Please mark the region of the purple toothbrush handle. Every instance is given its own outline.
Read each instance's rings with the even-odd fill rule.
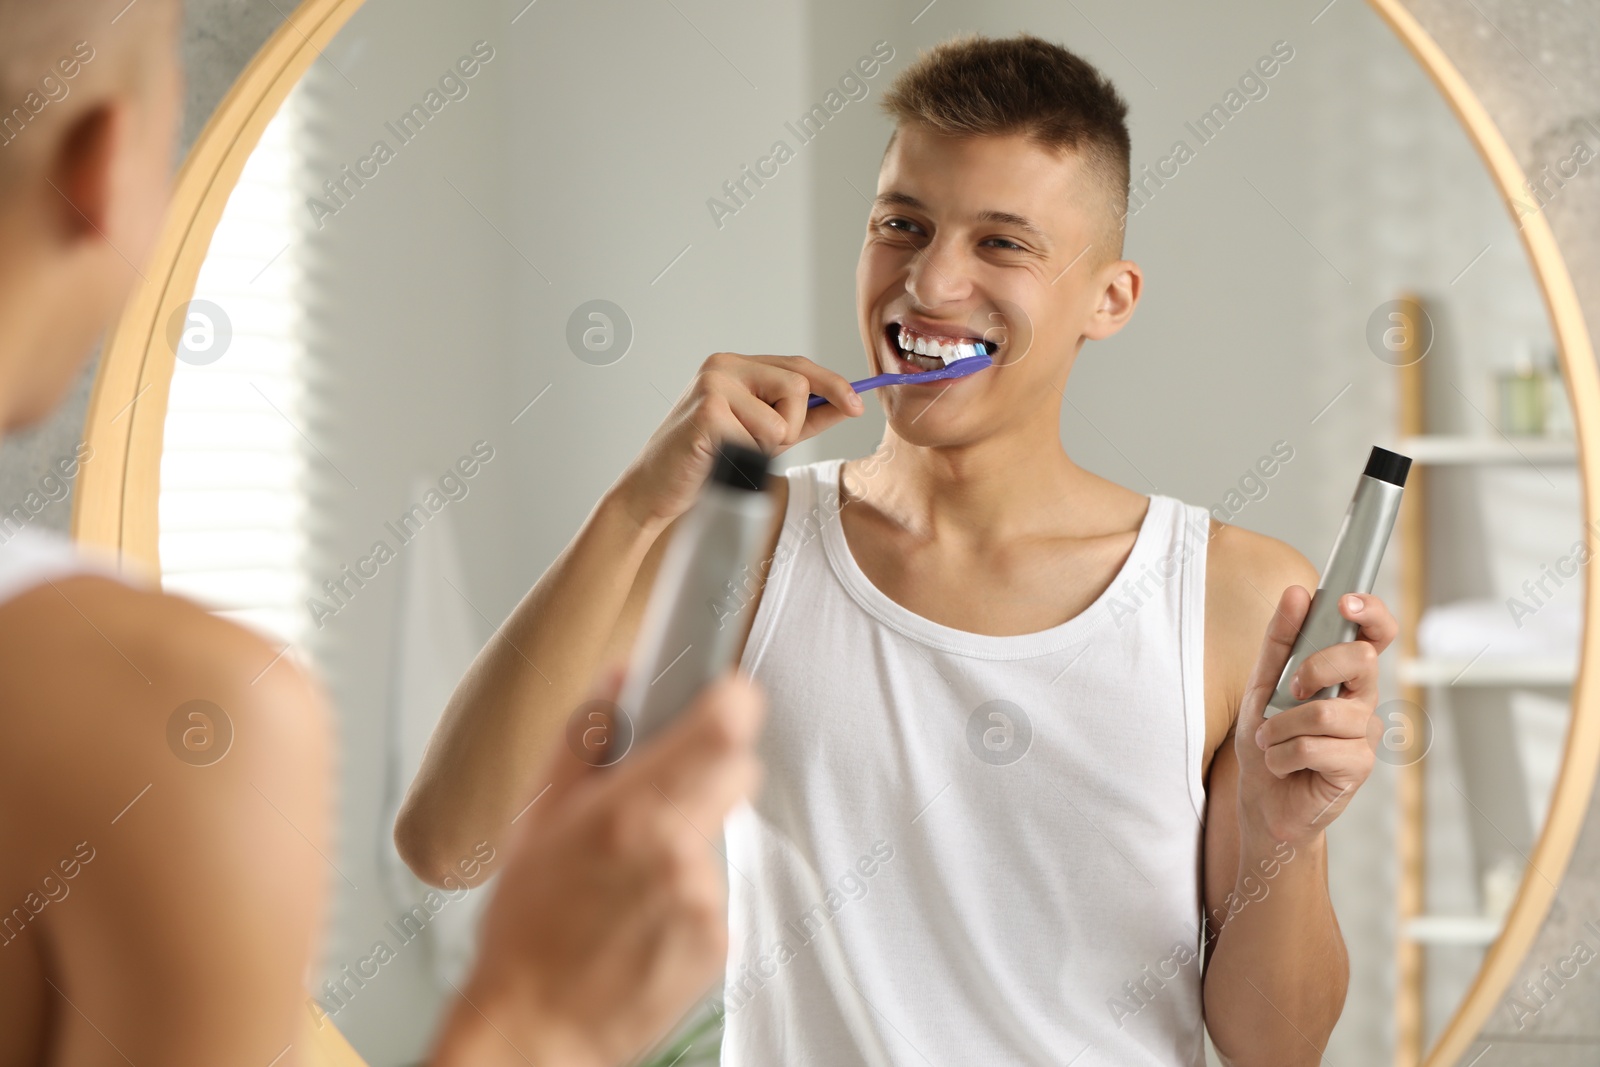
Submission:
[[[912,384],[960,378],[980,371],[993,365],[992,359],[986,353],[957,360],[940,369],[914,373],[887,373],[874,376],[851,383],[852,389],[858,393],[889,385]],[[828,402],[825,397],[812,394],[808,401],[808,409]]]

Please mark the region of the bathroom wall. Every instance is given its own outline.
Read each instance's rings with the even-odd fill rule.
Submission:
[[[503,589],[497,575],[516,565],[525,537],[518,525],[520,475],[514,465],[512,367],[517,349],[506,310],[516,298],[520,261],[501,235],[511,213],[505,137],[515,79],[513,28],[497,0],[471,0],[445,5],[413,0],[384,0],[364,5],[314,62],[297,91],[305,124],[301,187],[337,212],[314,220],[308,208],[294,237],[296,262],[305,272],[300,298],[307,367],[304,408],[310,543],[304,568],[314,591],[383,541],[399,552],[344,603],[321,595],[338,613],[321,619],[299,651],[314,663],[337,710],[340,785],[329,933],[312,986],[337,1025],[374,1067],[410,1063],[424,1051],[441,999],[433,968],[439,934],[469,906],[455,901],[426,938],[404,943],[392,932],[400,917],[425,898],[424,887],[394,877],[388,862],[394,808],[410,777],[397,768],[396,688],[402,675],[402,631],[423,632],[434,650],[455,635],[425,628],[442,620],[407,618],[407,582],[448,582],[437,524],[449,522],[460,557],[459,593],[469,643],[487,641],[500,617],[478,615]],[[429,539],[425,547],[407,545],[392,530],[462,457],[486,459],[417,537]],[[441,110],[401,140],[398,123],[465,56],[476,74],[455,81]],[[325,194],[322,182],[339,179],[381,139],[395,151],[360,187],[346,180],[339,201]],[[340,980],[346,967],[369,978],[335,1001],[320,983]],[[389,962],[362,964],[380,940],[395,950]]]
[[[768,150],[809,90],[808,37],[801,0],[732,8],[705,0],[643,5],[618,0],[598,0],[581,5],[536,5],[521,18],[512,37],[513,102],[506,129],[511,215],[507,233],[540,271],[518,264],[514,298],[507,308],[515,334],[514,395],[522,401],[542,396],[517,426],[511,444],[521,471],[522,552],[483,607],[493,617],[510,609],[569,539],[600,493],[638,452],[704,360],[714,352],[814,354],[810,261],[815,221],[808,194],[814,163],[804,152],[784,166],[735,217],[714,218],[706,202]],[[586,304],[609,300],[632,333],[631,347],[579,359],[568,343],[569,322],[588,323]],[[804,446],[783,457],[786,464],[807,456]]]
[[[802,352],[808,350],[806,164],[796,160],[767,192],[769,213],[717,231],[703,202],[739,165],[741,129],[765,135],[798,105],[800,48],[769,57],[768,42],[799,37],[799,5],[769,6],[729,25],[711,5],[688,3],[642,12],[632,4],[510,5],[490,0],[446,7],[415,0],[374,0],[353,18],[307,75],[308,153],[307,190],[352,161],[458,57],[481,39],[494,51],[463,100],[449,103],[420,136],[309,235],[300,257],[311,277],[305,291],[309,359],[316,369],[307,429],[317,448],[309,491],[317,512],[310,574],[335,575],[416,498],[413,478],[435,476],[481,438],[496,450],[464,501],[451,504],[475,640],[482,643],[559,552],[600,493],[636,453],[700,362],[713,350]],[[310,650],[339,710],[341,754],[338,874],[328,880],[336,903],[320,974],[334,977],[365,954],[407,902],[390,892],[381,859],[389,832],[386,798],[393,739],[389,717],[403,584],[390,566],[315,636]],[[374,1067],[413,1062],[423,1052],[438,1004],[429,951],[407,949],[333,1018]],[[616,348],[581,360],[569,344],[569,325],[593,300],[610,300]]]

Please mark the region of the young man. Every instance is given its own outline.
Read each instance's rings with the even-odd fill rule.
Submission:
[[[996,367],[958,381],[879,390],[889,426],[875,455],[801,467],[771,485],[781,514],[760,579],[742,590],[743,664],[770,694],[763,796],[727,823],[733,949],[727,969],[725,1063],[962,1063],[1203,1064],[1202,1026],[1231,1065],[1315,1064],[1343,1005],[1348,963],[1327,892],[1325,830],[1371,771],[1377,656],[1397,627],[1377,597],[1350,597],[1340,610],[1360,626],[1358,640],[1323,650],[1297,674],[1301,694],[1342,682],[1342,694],[1263,719],[1262,711],[1304,616],[1317,573],[1298,552],[1167,497],[1138,494],[1076,467],[1062,449],[1058,424],[1067,376],[1083,342],[1112,336],[1134,314],[1143,276],[1121,253],[1128,178],[1127,107],[1099,72],[1064,49],[1029,36],[949,41],[904,70],[883,101],[894,121],[856,273],[858,323],[873,371],[926,369],[928,346],[981,338],[996,344]],[[627,653],[665,540],[699,488],[720,438],[780,451],[864,410],[844,379],[800,357],[712,355],[668,418],[514,613],[505,631],[521,652],[487,647],[457,692],[396,830],[405,855],[423,877],[439,878],[450,855],[502,824],[597,666]],[[808,411],[808,392],[831,402]]]
[[[331,855],[328,729],[322,695],[263,639],[76,554],[63,538],[8,525],[0,539],[0,1066],[317,1064],[327,1036],[302,984],[314,972]],[[732,679],[708,692],[636,765],[602,776],[568,752],[524,771],[527,798],[549,791],[494,847],[503,888],[489,905],[481,961],[448,1013],[432,1063],[594,1066],[623,1063],[659,1036],[719,973],[726,955],[721,866],[703,839],[752,785],[759,701],[749,684]],[[36,423],[62,400],[93,344],[135,284],[164,216],[178,100],[177,0],[0,0],[0,433]],[[232,722],[232,747],[204,767],[181,759],[183,730],[218,728]],[[190,719],[193,700],[211,707]]]

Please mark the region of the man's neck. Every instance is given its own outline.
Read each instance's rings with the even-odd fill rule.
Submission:
[[[36,266],[32,270],[22,266],[23,255],[7,255],[0,259],[0,441],[6,440],[20,428],[11,424],[19,417],[16,409],[23,401],[24,383],[22,379],[31,369],[36,370],[39,360],[46,359],[59,347],[48,334],[53,323],[60,329],[61,319],[57,317],[61,302],[48,284],[55,279],[46,268]],[[0,227],[0,242],[7,239],[9,232]]]
[[[1101,524],[1088,514],[1109,484],[1074,464],[1055,435],[1026,440],[1019,434],[999,435],[963,446],[930,447],[908,443],[889,427],[874,457],[858,462],[847,474],[844,485],[849,499],[866,502],[898,524],[934,537],[949,535],[982,541],[1001,541],[1045,533],[1061,534],[1066,526],[1082,526],[1081,533],[1091,533]]]
[[[94,325],[105,302],[106,289],[98,275],[48,253],[27,232],[9,249],[4,243],[14,232],[0,225],[0,440],[31,426],[46,413],[37,409],[41,402],[57,402],[88,359],[99,333]],[[133,270],[118,259],[118,270]]]

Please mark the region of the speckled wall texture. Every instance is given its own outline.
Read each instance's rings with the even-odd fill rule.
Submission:
[[[1580,140],[1592,145],[1600,135],[1600,6],[1589,0],[1408,0],[1407,4],[1477,92],[1528,176],[1540,185],[1543,208],[1569,268],[1592,335],[1600,318],[1600,166],[1580,166],[1574,178],[1562,178],[1558,168]],[[1508,993],[1477,1040],[1459,1062],[1477,1067],[1573,1067],[1600,1063],[1600,802],[1596,794],[1552,911]]]

